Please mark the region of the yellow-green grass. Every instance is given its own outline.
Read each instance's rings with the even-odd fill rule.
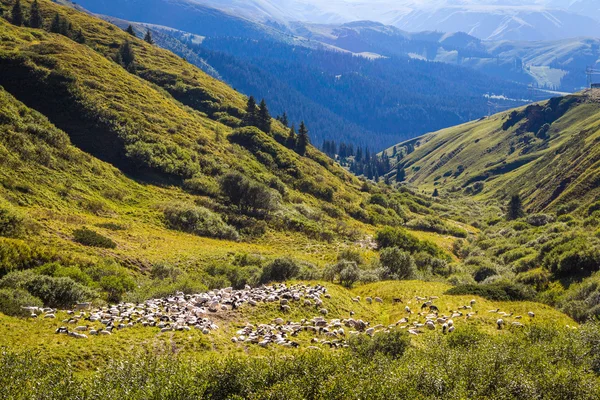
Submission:
[[[45,357],[58,360],[69,360],[83,372],[102,364],[107,358],[141,350],[161,354],[174,352],[195,357],[230,354],[265,356],[269,354],[293,354],[307,350],[312,336],[304,332],[294,339],[302,345],[296,350],[274,346],[264,349],[257,345],[235,344],[230,341],[237,331],[248,323],[256,324],[267,323],[278,317],[293,321],[322,315],[314,306],[309,307],[293,302],[291,312],[286,314],[280,312],[277,302],[255,306],[243,305],[239,310],[216,314],[213,319],[220,328],[206,336],[194,329],[190,331],[160,333],[158,328],[135,327],[122,330],[110,336],[93,336],[84,341],[53,333],[56,328],[65,324],[60,320],[68,317],[66,313],[59,312],[56,320],[44,319],[22,319],[0,316],[0,345],[23,351],[32,350],[42,353]],[[370,322],[372,327],[378,324],[390,325],[407,316],[413,321],[417,319],[423,321],[425,317],[417,317],[422,302],[416,300],[416,296],[439,296],[434,302],[440,310],[440,314],[447,314],[463,305],[468,305],[471,299],[477,300],[472,311],[479,311],[473,318],[457,317],[453,318],[457,331],[471,324],[486,333],[508,335],[513,334],[516,329],[526,329],[531,325],[545,325],[559,328],[569,326],[576,328],[577,324],[567,316],[545,305],[531,302],[505,302],[489,301],[479,297],[445,295],[444,292],[451,287],[445,283],[413,281],[389,281],[359,286],[349,290],[330,283],[315,282],[326,286],[331,299],[324,298],[324,307],[329,310],[328,319],[350,317],[350,310],[355,313],[354,318]],[[504,330],[498,330],[495,324],[500,314],[487,312],[498,308],[524,317],[518,320],[513,317],[502,317],[507,322]],[[442,335],[439,325],[435,331],[425,330],[424,335],[413,337],[413,343],[418,346],[421,338],[431,335]],[[365,297],[382,297],[384,303],[367,304]],[[513,321],[520,321],[526,327],[517,328],[509,326]],[[393,304],[393,298],[401,298],[403,303]],[[410,315],[404,310],[407,305],[414,311]],[[529,311],[536,313],[534,319],[527,316]],[[360,302],[352,301],[355,296],[361,296]],[[330,351],[326,345],[322,351]]]

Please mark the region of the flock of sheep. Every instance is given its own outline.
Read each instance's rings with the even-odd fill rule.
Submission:
[[[124,303],[93,309],[89,303],[82,303],[75,306],[73,310],[66,311],[68,317],[62,321],[64,325],[55,330],[57,334],[65,334],[78,339],[86,339],[90,335],[110,335],[120,330],[136,326],[159,328],[161,332],[199,330],[205,335],[219,328],[213,319],[245,305],[255,306],[261,303],[276,303],[280,312],[285,314],[291,311],[292,306],[313,309],[321,315],[295,322],[279,317],[268,323],[255,325],[248,323],[231,338],[232,343],[257,344],[265,348],[272,344],[287,347],[299,347],[297,336],[304,332],[312,336],[310,348],[318,348],[317,345],[328,346],[332,348],[347,347],[347,337],[363,334],[372,336],[378,332],[405,328],[411,335],[417,335],[440,328],[444,334],[452,333],[456,328],[454,321],[459,318],[470,319],[476,316],[475,300],[443,314],[434,303],[439,297],[414,297],[421,308],[414,311],[410,309],[411,300],[404,306],[405,316],[394,324],[373,326],[368,322],[353,318],[354,312],[350,311],[348,318],[325,319],[329,312],[323,305],[323,298],[331,298],[325,286],[300,284],[288,286],[282,283],[254,288],[247,286],[241,290],[235,290],[231,287],[192,295],[180,293],[170,297],[149,300],[141,304]],[[495,309],[487,312],[499,314],[495,325],[501,330],[508,324],[513,327],[522,327],[521,317]],[[56,309],[28,307],[32,317],[56,318]],[[368,304],[384,302],[380,297],[367,297],[363,300]],[[393,298],[394,305],[404,302],[399,298]],[[358,303],[363,301],[358,295],[351,300]],[[530,311],[528,315],[530,319],[536,315]],[[513,322],[506,322],[513,318]]]

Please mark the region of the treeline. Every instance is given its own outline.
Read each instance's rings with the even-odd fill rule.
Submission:
[[[332,140],[325,140],[322,145],[322,151],[331,158],[340,162],[340,164],[347,167],[350,171],[356,175],[362,175],[369,179],[377,181],[382,177],[388,181],[387,175],[393,167],[391,159],[385,152],[380,155],[373,152],[368,146],[364,147],[357,146],[356,148],[352,143],[346,143],[342,142],[338,144]]]
[[[362,146],[368,145],[377,150],[421,134],[464,122],[487,114],[487,102],[483,95],[488,92],[491,84],[499,91],[517,99],[524,96],[523,87],[491,78],[464,68],[449,65],[397,58],[384,59],[375,61],[351,55],[292,46],[287,44],[265,41],[255,41],[237,38],[222,38],[208,37],[199,45],[182,35],[181,39],[220,74],[224,80],[240,91],[265,98],[276,113],[287,109],[292,120],[310,120],[313,128],[312,141],[318,143],[328,140],[340,140]]]
[[[36,29],[44,29],[52,33],[60,34],[68,37],[79,43],[85,43],[86,40],[81,29],[76,29],[70,21],[56,13],[51,20],[44,19],[37,0],[34,0],[29,10],[26,10],[22,5],[20,0],[16,0],[10,12],[4,11],[0,6],[0,16],[4,17],[14,25],[19,26],[24,26]]]

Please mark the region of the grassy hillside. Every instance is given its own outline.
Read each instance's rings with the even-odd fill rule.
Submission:
[[[410,148],[411,153],[398,159],[401,168],[405,169],[407,182],[431,190],[435,188],[447,193],[463,191],[483,199],[506,199],[509,195],[519,192],[524,197],[527,207],[533,211],[553,209],[576,200],[583,207],[594,201],[598,195],[594,183],[598,176],[596,154],[597,128],[600,121],[600,110],[597,93],[592,90],[571,96],[555,98],[549,101],[532,105],[424,136],[415,141],[395,146],[399,153],[401,148]],[[393,154],[393,148],[387,150],[388,154]]]

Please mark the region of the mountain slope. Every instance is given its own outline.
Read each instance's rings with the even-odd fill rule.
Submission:
[[[398,152],[403,146],[413,152],[399,159],[400,168],[405,168],[408,183],[431,189],[435,187],[449,191],[465,190],[469,193],[478,193],[485,198],[505,199],[512,194],[519,192],[525,197],[528,207],[533,210],[555,209],[572,201],[582,207],[594,201],[598,196],[597,180],[600,175],[597,141],[600,122],[600,106],[597,90],[589,90],[582,93],[565,97],[554,98],[547,102],[536,104],[435,133],[429,134],[409,142],[395,146]]]
[[[482,116],[488,112],[489,77],[483,74],[474,74],[471,69],[410,59],[406,54],[390,54],[388,58],[383,58],[349,47],[343,49],[332,42],[302,38],[300,30],[294,35],[273,29],[274,34],[258,38],[253,32],[265,28],[258,24],[255,30],[244,33],[242,27],[249,21],[224,16],[223,24],[240,25],[240,32],[223,33],[221,28],[210,29],[210,23],[204,27],[202,14],[197,16],[197,28],[176,20],[165,20],[148,15],[132,6],[126,0],[127,7],[121,7],[114,1],[80,3],[90,7],[90,11],[103,13],[145,23],[174,23],[169,27],[182,31],[175,31],[162,27],[152,27],[164,33],[172,35],[192,49],[196,49],[197,56],[207,61],[227,83],[247,94],[266,99],[276,114],[286,113],[297,126],[302,119],[308,121],[312,139],[319,145],[325,140],[342,141],[380,149],[400,140]],[[500,103],[507,108],[520,105],[527,92],[524,85],[499,79],[492,82],[494,94],[506,98]],[[169,2],[162,0],[160,8],[173,15],[192,14],[185,2]],[[191,39],[186,31],[206,37],[200,41]]]

